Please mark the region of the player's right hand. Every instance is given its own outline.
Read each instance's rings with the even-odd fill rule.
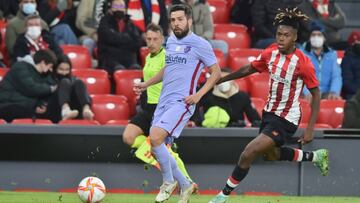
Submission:
[[[301,138],[297,141],[303,145],[307,144],[313,141],[313,137],[312,132],[309,132],[305,131],[305,133],[300,137]]]
[[[139,95],[145,90],[146,90],[147,87],[145,82],[142,82],[138,83],[134,83],[134,85],[133,89],[137,95]]]

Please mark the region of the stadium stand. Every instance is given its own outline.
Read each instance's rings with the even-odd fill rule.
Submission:
[[[24,124],[29,125],[35,124],[33,125],[46,125],[53,124],[50,120],[46,119],[31,119],[26,118],[22,119],[14,119],[11,124],[22,124],[20,125]]]
[[[64,53],[67,54],[70,59],[71,60],[73,69],[87,69],[92,67],[91,55],[89,53],[88,49],[85,47],[78,45],[61,45],[61,47]]]
[[[316,123],[319,124],[327,124],[334,128],[338,128],[341,127],[344,115],[344,108],[345,100],[321,100],[320,104],[320,108],[317,121]]]
[[[100,123],[98,121],[94,120],[83,120],[74,119],[70,120],[63,120],[58,123],[61,125],[79,125],[83,126],[92,125],[100,125]]]
[[[125,96],[119,95],[113,95],[107,94],[109,95],[91,95],[92,101],[92,109],[95,115],[94,118],[96,120],[101,124],[105,124],[110,120],[118,120],[129,119],[129,111],[130,113],[129,105]]]
[[[251,43],[251,39],[246,26],[239,24],[214,24],[214,39],[216,39],[223,40],[227,42],[229,46],[229,49],[240,48],[250,48]]]
[[[269,75],[268,73],[264,73],[256,74],[256,73],[250,76],[249,75],[250,87],[250,96],[253,97],[261,98],[265,101],[267,101],[267,99],[269,91]]]
[[[6,74],[9,70],[9,68],[0,68],[0,81],[4,78]]]
[[[126,126],[129,122],[129,120],[111,120],[107,122],[106,125],[113,126]]]
[[[89,94],[109,94],[110,92],[111,87],[109,78],[108,74],[105,70],[95,69],[72,69],[72,74],[80,79],[86,84]]]
[[[223,0],[209,0],[208,3],[209,4],[211,13],[213,18],[213,22],[216,24],[224,24],[229,23],[230,17],[230,8],[226,5],[228,5],[227,1]]]
[[[236,70],[245,65],[248,64],[254,60],[259,56],[262,51],[261,49],[233,49],[229,51],[228,63],[229,67],[233,70]]]
[[[119,70],[114,73],[114,77],[116,88],[116,94],[119,95],[124,95],[128,100],[129,105],[130,109],[130,115],[134,115],[135,113],[135,108],[137,100],[137,96],[133,90],[133,87],[134,79],[140,79],[144,76],[141,70]]]

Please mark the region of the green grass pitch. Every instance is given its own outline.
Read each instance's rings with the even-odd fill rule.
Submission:
[[[360,197],[301,197],[279,196],[242,196],[231,196],[228,203],[360,203]],[[0,193],[0,203],[81,203],[76,193],[68,193],[34,192],[36,193],[28,192],[8,192],[4,191]],[[105,198],[101,203],[150,203],[154,202],[155,195],[151,194],[107,194]],[[195,195],[191,198],[190,203],[207,203],[213,196],[201,195]],[[174,195],[165,203],[176,203],[178,200],[178,196]]]

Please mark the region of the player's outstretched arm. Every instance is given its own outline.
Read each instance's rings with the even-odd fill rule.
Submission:
[[[137,95],[139,95],[150,86],[158,83],[162,81],[164,72],[164,68],[162,68],[155,76],[144,82],[134,84],[134,90]]]
[[[241,67],[236,71],[231,73],[220,79],[217,83],[218,84],[231,80],[238,79],[247,76],[256,72],[258,72],[250,65],[252,64],[248,64],[246,65]]]
[[[207,80],[205,84],[203,86],[196,94],[192,95],[189,96],[185,98],[185,103],[190,104],[190,105],[198,103],[203,96],[211,89],[213,88],[213,87],[220,78],[221,76],[221,71],[219,66],[217,63],[209,67],[210,76]]]
[[[310,120],[303,136],[298,140],[303,144],[305,144],[311,142],[313,139],[313,134],[314,126],[316,121],[320,106],[320,91],[318,87],[316,87],[309,90],[312,96],[311,105],[311,115]]]

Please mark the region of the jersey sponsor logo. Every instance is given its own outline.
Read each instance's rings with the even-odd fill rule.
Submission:
[[[166,55],[166,59],[165,60],[167,64],[173,63],[186,64],[187,62],[186,58],[178,56]]]
[[[290,83],[290,81],[288,79],[284,78],[283,78],[279,75],[278,75],[271,73],[270,75],[273,80],[279,82],[289,85]]]

